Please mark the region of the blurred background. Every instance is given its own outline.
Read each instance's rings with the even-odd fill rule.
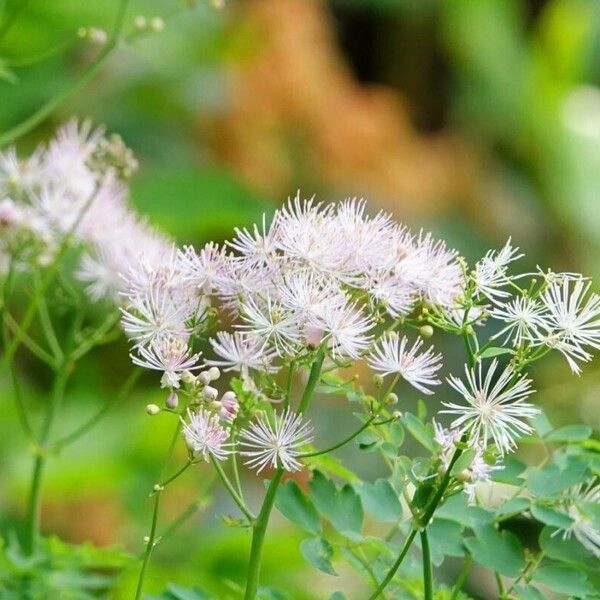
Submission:
[[[372,209],[383,208],[413,227],[430,229],[472,260],[511,237],[527,254],[524,266],[581,271],[598,278],[600,271],[600,4],[595,0],[229,0],[221,11],[202,1],[132,0],[127,18],[131,30],[135,15],[164,19],[164,30],[134,37],[114,54],[94,80],[18,144],[25,153],[72,115],[88,117],[119,133],[140,158],[141,169],[132,182],[132,197],[139,210],[179,242],[198,244],[230,236],[234,225],[248,225],[297,192],[329,201],[357,195],[368,198]],[[93,433],[55,459],[48,474],[44,527],[71,541],[90,540],[97,544],[121,543],[137,553],[150,518],[148,494],[173,425],[162,418],[146,419],[142,408],[150,401],[163,401],[151,376],[126,404],[118,407]],[[0,43],[0,132],[19,122],[60,89],[71,84],[99,49],[75,36],[79,27],[111,28],[117,0],[98,2],[29,0]],[[158,592],[171,580],[218,590],[223,578],[242,581],[249,535],[223,526],[219,517],[231,508],[217,490],[210,508],[199,510],[180,531],[157,549],[149,577],[149,591]],[[581,379],[572,378],[561,357],[552,357],[536,370],[538,399],[556,425],[582,421],[598,429],[600,371],[589,365]],[[264,578],[299,600],[320,600],[336,589],[351,589],[357,583],[350,576],[342,581],[309,570],[298,550],[299,536],[277,519],[267,549]],[[68,394],[66,428],[83,420],[128,375],[127,345],[118,342],[98,352],[81,365]],[[0,525],[5,531],[23,508],[30,466],[8,397],[0,421]],[[164,498],[165,523],[198,495],[199,486],[209,486],[209,470],[189,472]],[[35,405],[47,391],[46,374],[23,357],[21,368],[29,400]],[[348,407],[330,400],[318,432],[337,438],[333,424],[340,417],[352,427]],[[65,50],[31,66],[18,64],[61,43]],[[0,378],[0,395],[8,396],[8,381]],[[129,598],[127,576],[120,597]]]

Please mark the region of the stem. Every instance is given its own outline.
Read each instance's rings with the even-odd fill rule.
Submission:
[[[420,533],[423,557],[422,556],[423,564],[424,594],[424,600],[433,600],[433,589],[432,570],[430,550],[428,537],[426,529],[423,529]]]
[[[466,580],[471,567],[473,561],[472,557],[469,553],[465,558],[464,562],[455,584],[453,588],[452,593],[449,600],[456,600]]]
[[[271,481],[260,512],[254,526],[246,587],[244,600],[254,600],[257,594],[260,574],[261,562],[263,545],[271,511],[273,507],[277,490],[283,475],[283,470],[280,466],[275,472],[273,479]]]
[[[14,398],[18,416],[23,430],[26,436],[29,440],[34,441],[35,437],[27,414],[27,410],[25,404],[21,391],[20,383],[19,383],[14,362],[10,361],[9,368],[13,389]]]
[[[255,522],[255,517],[246,505],[242,498],[238,494],[234,487],[231,483],[218,460],[211,456],[212,463],[219,476],[232,498],[249,521],[251,523]]]
[[[55,369],[57,365],[55,358],[45,350],[32,338],[25,332],[21,331],[18,323],[7,310],[3,314],[5,324],[11,329],[13,333],[19,335],[24,346],[28,348],[31,353],[43,362],[44,362],[53,369]]]
[[[305,413],[310,403],[317,383],[320,377],[321,371],[325,356],[325,348],[321,347],[318,351],[312,366],[307,384],[300,402],[298,413],[301,414]]]
[[[289,408],[292,391],[293,379],[295,368],[295,362],[291,361],[288,371],[286,385],[286,392],[284,400],[284,407],[286,410]]]
[[[502,582],[501,576],[498,572],[494,572],[495,578],[497,584],[499,597],[499,600],[505,600],[506,598],[506,592],[503,581]]]
[[[193,464],[193,460],[188,460],[183,466],[170,477],[157,485],[161,488],[164,488],[176,479],[181,475]],[[155,490],[155,493],[159,493],[162,489],[158,490]]]
[[[162,490],[158,490],[154,496],[154,503],[152,521],[150,531],[146,545],[142,566],[139,577],[135,596],[135,600],[140,600],[142,596],[144,580],[151,555],[155,545],[156,530],[157,526],[160,499]]]
[[[26,534],[24,548],[27,555],[32,555],[35,550],[40,533],[42,481],[47,455],[45,447],[53,425],[59,405],[62,401],[68,375],[64,364],[56,374],[53,386],[52,397],[39,439],[37,452],[34,463],[26,520]]]

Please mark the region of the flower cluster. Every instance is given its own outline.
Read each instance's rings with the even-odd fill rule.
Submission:
[[[8,270],[10,261],[14,267],[28,270],[33,264],[49,264],[67,241],[84,245],[76,276],[87,285],[87,291],[94,301],[107,296],[115,301],[124,284],[119,276],[142,259],[154,263],[169,252],[170,243],[144,222],[130,207],[125,179],[137,169],[137,163],[131,152],[117,135],[106,136],[103,128],[94,128],[89,121],[79,122],[74,120],[61,127],[47,145],[37,147],[28,158],[20,158],[12,147],[0,154],[0,272]]]

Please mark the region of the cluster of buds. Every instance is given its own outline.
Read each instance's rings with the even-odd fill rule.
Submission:
[[[149,19],[142,15],[137,15],[134,19],[133,24],[136,30],[141,31],[145,31],[160,32],[164,30],[165,24],[162,18],[157,16]]]
[[[111,134],[110,136],[102,137],[90,158],[89,163],[90,168],[98,172],[106,172],[110,170],[116,172],[118,176],[124,179],[128,179],[135,174],[139,167],[139,163],[132,150],[128,148],[119,134]]]
[[[80,27],[77,33],[79,38],[90,41],[95,44],[102,45],[106,44],[108,37],[106,31],[100,28],[94,27]]]

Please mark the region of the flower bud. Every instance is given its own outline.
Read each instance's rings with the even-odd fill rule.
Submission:
[[[385,400],[386,404],[391,405],[397,404],[398,402],[398,396],[393,391],[386,396]]]
[[[225,421],[230,423],[234,421],[237,414],[239,408],[239,404],[236,395],[233,391],[228,391],[222,396],[220,404],[221,404],[221,408],[219,414],[221,418]]]
[[[170,409],[176,409],[178,406],[179,402],[177,394],[173,391],[171,391],[167,398],[165,402],[166,407]]]
[[[434,332],[433,326],[429,325],[424,325],[419,329],[419,333],[422,337],[427,338],[429,338],[433,336]]]
[[[395,411],[392,413],[392,417],[396,420],[397,420],[401,419],[403,415],[401,411]]]
[[[153,416],[159,413],[160,412],[160,408],[158,405],[154,404],[148,404],[145,409],[147,414],[151,416]]]
[[[210,378],[210,381],[215,381],[219,379],[220,375],[220,370],[215,365],[208,370],[208,374]]]
[[[151,19],[150,24],[150,29],[155,32],[159,32],[163,30],[165,26],[164,20],[159,17],[155,17]]]
[[[379,374],[375,374],[374,376],[373,374],[373,382],[376,388],[381,388],[384,382],[384,378],[383,375]]]
[[[217,389],[210,386],[206,386],[202,392],[204,397],[205,398],[211,401],[215,401],[218,396],[218,391]]]
[[[312,325],[309,325],[305,327],[304,335],[307,343],[310,347],[315,348],[320,344],[323,336],[323,329]]]
[[[187,370],[181,374],[181,381],[185,384],[192,386],[190,385],[195,385],[197,378],[193,373]]]
[[[146,17],[142,15],[137,15],[134,19],[133,24],[135,29],[140,30],[145,30],[148,24],[147,21]]]
[[[201,385],[205,386],[209,384],[211,381],[211,379],[208,371],[203,371],[197,376],[197,380],[199,381]]]
[[[455,478],[459,481],[463,482],[467,482],[470,481],[472,475],[470,470],[468,469],[463,469],[463,470],[456,474],[455,473]]]

